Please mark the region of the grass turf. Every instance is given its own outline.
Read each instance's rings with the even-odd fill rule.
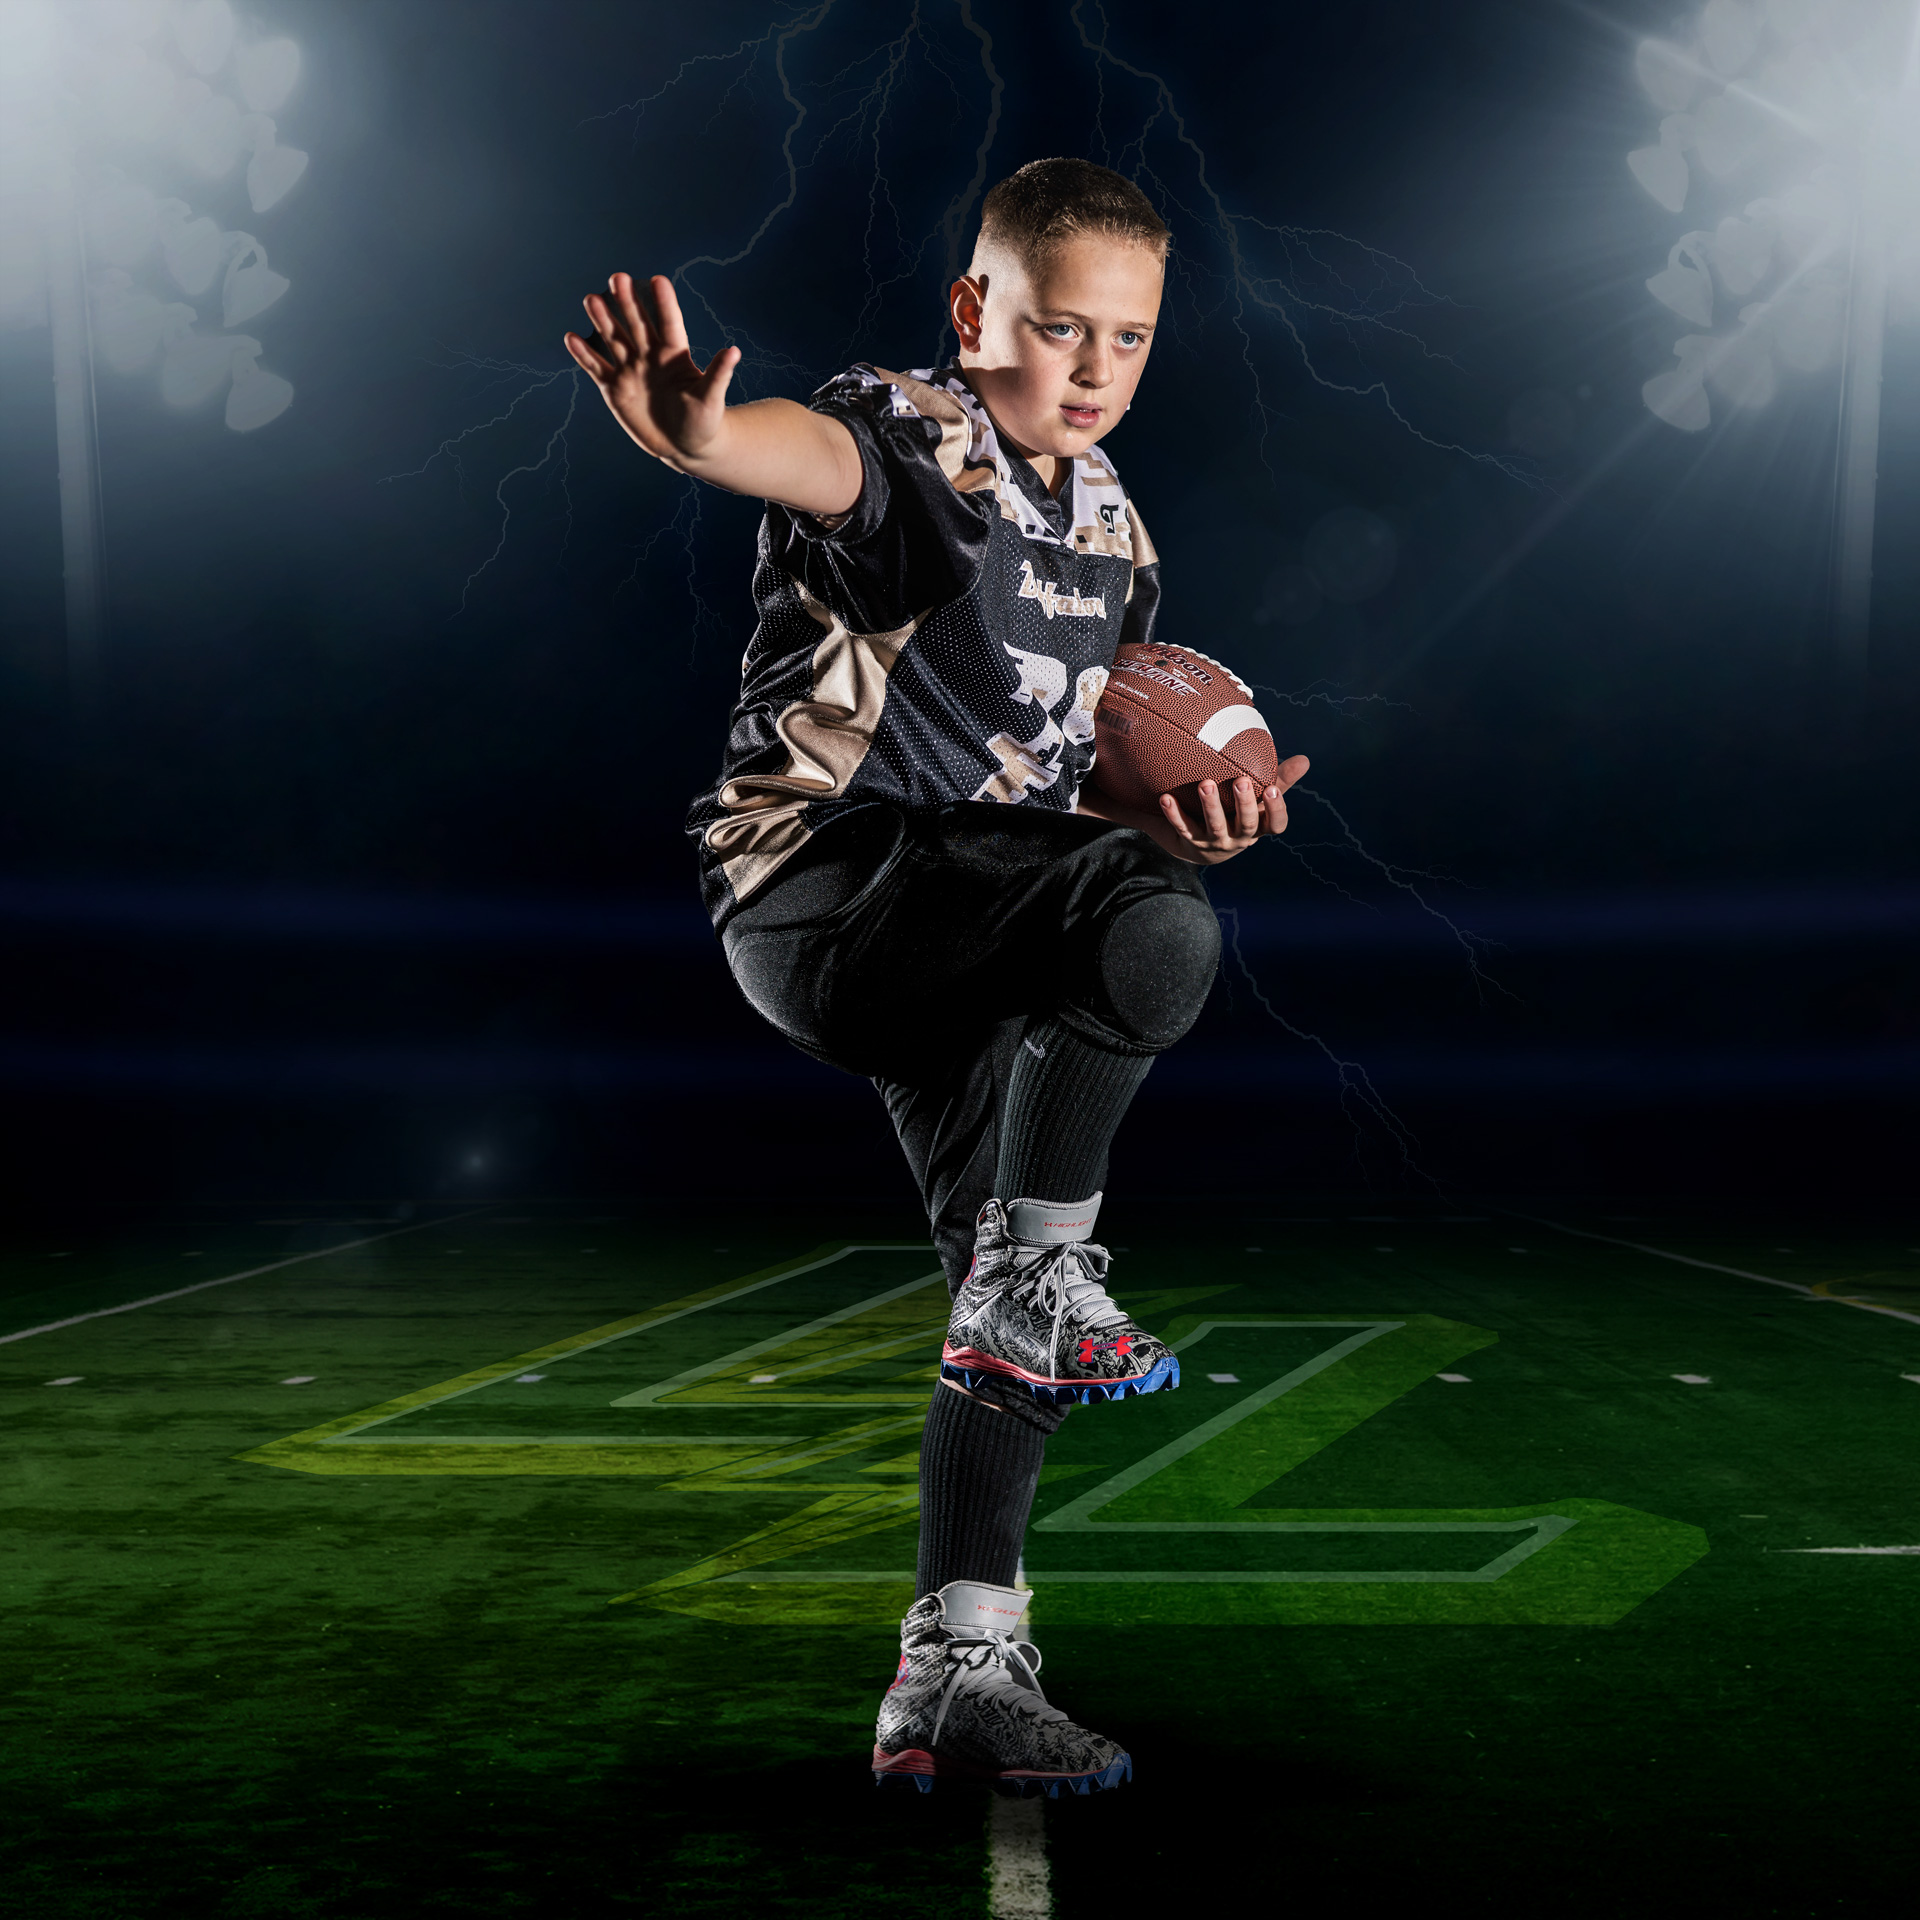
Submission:
[[[636,1209],[501,1209],[409,1230],[284,1213],[12,1246],[0,1271],[2,1333],[365,1238],[367,1244],[0,1347],[8,1414],[5,1544],[7,1910],[34,1915],[503,1913],[985,1914],[983,1807],[978,1794],[879,1795],[864,1773],[874,1703],[893,1666],[890,1575],[912,1564],[914,1407],[930,1389],[941,1292],[912,1248],[857,1255],[781,1279],[816,1242],[905,1239],[910,1221],[740,1219],[698,1241]],[[1064,1918],[1198,1895],[1269,1912],[1308,1896],[1476,1905],[1518,1880],[1548,1912],[1865,1913],[1911,1883],[1910,1753],[1920,1713],[1908,1662],[1920,1557],[1804,1554],[1803,1547],[1920,1544],[1920,1325],[1833,1302],[1836,1295],[1912,1311],[1920,1258],[1901,1232],[1681,1218],[1566,1222],[1816,1289],[1809,1297],[1503,1217],[1251,1208],[1208,1246],[1117,1220],[1116,1284],[1150,1326],[1245,1319],[1190,1346],[1180,1394],[1075,1412],[1052,1446],[1037,1518],[1056,1522],[1340,1338],[1312,1318],[1419,1322],[1362,1348],[1101,1502],[1084,1528],[1038,1526],[1028,1550],[1053,1696],[1134,1751],[1134,1787],[1048,1810],[1056,1911]],[[1287,1515],[1567,1514],[1582,1502],[1657,1522],[1608,1546],[1592,1514],[1494,1582],[1048,1583],[1059,1572],[1468,1572],[1514,1535],[1290,1533]],[[1577,1592],[1525,1599],[1525,1578],[1561,1567]],[[1432,1594],[1475,1615],[1409,1615]],[[1571,1604],[1612,1624],[1558,1624]]]

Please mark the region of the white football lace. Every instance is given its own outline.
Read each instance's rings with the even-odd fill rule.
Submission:
[[[970,1691],[993,1698],[1006,1707],[1044,1722],[1065,1723],[1068,1715],[1046,1703],[1037,1678],[1041,1660],[1039,1650],[1030,1643],[1014,1640],[1007,1631],[984,1628],[948,1628],[944,1629],[954,1670],[943,1689],[929,1744],[936,1746],[954,1695],[964,1682],[972,1681]],[[1013,1667],[1025,1675],[1024,1681],[1013,1676]]]
[[[1017,1269],[1011,1285],[1016,1292],[1029,1293],[1040,1310],[1053,1315],[1048,1351],[1057,1366],[1062,1330],[1070,1314],[1077,1325],[1093,1333],[1129,1323],[1127,1314],[1114,1303],[1101,1283],[1109,1257],[1105,1248],[1089,1242],[1072,1242],[1042,1253],[1023,1269]]]

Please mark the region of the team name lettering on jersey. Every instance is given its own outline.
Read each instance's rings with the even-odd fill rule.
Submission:
[[[1103,596],[1084,597],[1075,592],[1060,593],[1055,582],[1037,580],[1030,561],[1022,561],[1023,582],[1019,589],[1019,597],[1039,600],[1049,621],[1057,615],[1106,618],[1106,610]]]

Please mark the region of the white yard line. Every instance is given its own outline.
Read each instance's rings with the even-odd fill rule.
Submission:
[[[7,1344],[103,1317],[136,1310],[275,1271],[313,1259],[350,1250],[409,1233],[442,1227],[491,1209],[478,1208],[462,1214],[434,1219],[314,1250],[260,1266],[106,1308],[91,1311],[0,1336],[0,1344]]]
[[[1776,1549],[1781,1552],[1830,1555],[1901,1556],[1920,1556],[1920,1545],[1892,1545],[1884,1546],[1827,1547],[1796,1549]]]
[[[1045,1797],[1036,1795],[1017,1799],[994,1794],[989,1796],[988,1829],[989,1879],[989,1913],[992,1920],[1051,1920],[1052,1907],[1045,1842]]]
[[[1822,1299],[1920,1326],[1920,1315],[1835,1295],[1818,1295],[1811,1287],[1704,1260],[1648,1245],[1571,1226],[1561,1222],[1508,1210],[1509,1217],[1520,1218],[1561,1233],[1622,1247],[1655,1257],[1791,1291],[1809,1299]]]

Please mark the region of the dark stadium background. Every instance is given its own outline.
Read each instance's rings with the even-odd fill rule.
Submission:
[[[296,405],[255,436],[162,412],[148,384],[102,385],[101,441],[112,582],[109,644],[84,699],[66,674],[45,332],[0,335],[0,918],[8,954],[0,1039],[10,1205],[121,1208],[278,1196],[422,1202],[472,1194],[636,1194],[712,1205],[801,1193],[907,1193],[873,1096],[786,1049],[739,1004],[700,915],[681,813],[712,770],[749,619],[754,506],[705,494],[697,513],[582,394],[559,465],[508,482],[510,538],[460,602],[500,530],[495,490],[561,423],[564,377],[449,459],[428,457],[563,363],[557,339],[606,272],[733,252],[782,196],[780,97],[764,59],[732,97],[700,68],[636,118],[614,110],[663,86],[682,61],[765,30],[754,8],[258,0],[251,13],[304,43],[309,78],[282,121],[315,162],[274,232],[294,292],[260,327]],[[1644,289],[1668,231],[1623,164],[1650,121],[1631,84],[1630,44],[1670,10],[1461,3],[1208,11],[1114,4],[1112,48],[1165,80],[1227,203],[1271,222],[1347,232],[1411,264],[1450,303],[1408,316],[1434,354],[1366,343],[1338,364],[1372,367],[1428,438],[1522,461],[1532,484],[1403,431],[1377,401],[1326,391],[1261,332],[1262,436],[1229,301],[1211,281],[1178,288],[1141,403],[1112,446],[1164,555],[1170,634],[1215,650],[1263,686],[1384,697],[1352,708],[1267,701],[1279,735],[1367,849],[1488,940],[1480,983],[1449,930],[1352,854],[1314,855],[1351,899],[1266,848],[1217,877],[1242,943],[1199,1032],[1157,1071],[1125,1134],[1114,1184],[1145,1196],[1440,1183],[1464,1192],[1888,1194],[1909,1178],[1920,1067],[1920,891],[1915,832],[1920,369],[1912,336],[1890,335],[1872,679],[1848,681],[1824,638],[1831,388],[1818,383],[1704,442],[1646,426],[1638,388],[1668,347]],[[746,261],[702,281],[760,358],[750,391],[800,393],[849,357],[923,365],[938,326],[940,241],[860,319],[873,146],[844,137],[801,172],[795,204]],[[1065,8],[981,9],[1007,89],[988,172],[1093,144],[1096,77]],[[928,14],[951,83],[914,53],[881,163],[910,234],[928,228],[970,171],[985,97],[972,41]],[[1391,528],[1398,564],[1382,591],[1296,624],[1275,616],[1273,582],[1327,513],[1347,506]],[[823,118],[865,82],[831,78],[901,32],[894,10],[848,5],[790,57]],[[1159,119],[1148,141],[1184,249],[1206,261],[1193,157]],[[1405,1143],[1316,1047],[1275,1025],[1259,998],[1368,1073]],[[1109,82],[1104,111],[1116,150],[1144,123],[1152,89]],[[1325,842],[1332,816],[1303,802],[1295,832]]]

